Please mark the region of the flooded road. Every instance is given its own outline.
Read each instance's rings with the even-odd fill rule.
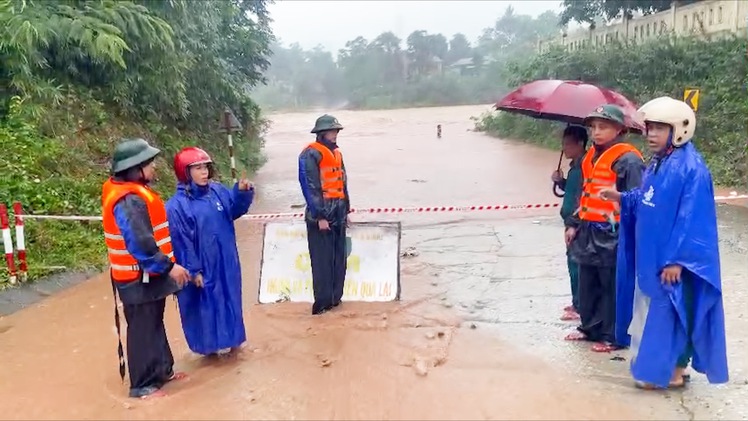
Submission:
[[[748,365],[742,349],[748,335],[745,290],[740,287],[747,273],[745,256],[748,234],[746,208],[721,208],[723,270],[732,383],[719,387],[708,386],[703,376],[695,375],[690,389],[680,392],[644,392],[633,389],[625,361],[590,353],[585,346],[563,342],[563,335],[575,325],[557,320],[569,299],[561,223],[556,209],[443,214],[355,215],[354,220],[402,220],[402,248],[413,247],[419,254],[402,260],[402,301],[394,303],[347,303],[322,317],[311,317],[309,304],[256,305],[262,225],[245,221],[238,223],[244,282],[244,304],[249,343],[239,361],[204,362],[186,348],[174,303],[167,305],[167,329],[179,370],[189,371],[191,379],[166,387],[168,398],[145,402],[129,400],[117,374],[116,336],[113,332],[111,289],[101,275],[0,320],[0,409],[4,418],[23,419],[640,419],[745,419],[747,413]],[[350,179],[350,191],[353,207],[448,206],[547,203],[559,201],[551,194],[549,176],[557,163],[558,153],[495,139],[471,131],[471,120],[489,107],[473,106],[334,113],[346,128],[339,137]],[[313,138],[309,131],[319,113],[274,115],[266,147],[269,160],[257,176],[258,195],[250,213],[285,212],[303,202],[296,179],[297,154]],[[443,138],[436,139],[436,124],[442,124]]]

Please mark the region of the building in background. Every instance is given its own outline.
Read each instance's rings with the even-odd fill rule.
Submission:
[[[562,46],[571,51],[591,46],[600,46],[610,42],[627,40],[642,41],[665,35],[671,35],[684,36],[696,34],[711,37],[718,37],[733,33],[745,33],[748,28],[748,0],[705,0],[694,4],[681,5],[674,1],[669,10],[647,15],[640,16],[607,25],[599,25],[592,29],[579,29],[570,33],[565,33],[556,38],[543,40],[538,43],[538,50],[543,52],[554,46]]]

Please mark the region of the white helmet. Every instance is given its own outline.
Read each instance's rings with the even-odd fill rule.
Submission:
[[[696,117],[694,112],[685,102],[664,96],[651,100],[645,104],[638,110],[645,122],[655,122],[667,124],[672,127],[672,142],[675,147],[682,146],[692,139],[696,128]]]

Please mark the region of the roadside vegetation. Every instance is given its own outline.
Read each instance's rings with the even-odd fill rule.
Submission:
[[[538,40],[558,33],[559,16],[550,10],[535,17],[517,14],[510,5],[494,25],[484,29],[478,41],[470,42],[464,34],[444,34],[415,30],[403,40],[391,32],[384,32],[372,40],[360,36],[348,41],[343,49],[333,53],[321,47],[306,51],[297,44],[284,45],[280,41],[272,46],[274,53],[267,75],[268,84],[256,88],[252,95],[264,109],[283,110],[298,110],[318,108],[377,109],[491,103],[507,91],[505,63],[511,58],[535,49]]]
[[[510,64],[512,79],[508,82],[513,87],[538,79],[555,79],[582,80],[619,91],[640,105],[653,98],[664,95],[682,99],[685,88],[695,87],[700,89],[701,95],[697,117],[695,143],[706,159],[717,184],[725,186],[746,186],[748,182],[748,83],[747,39],[735,36],[719,40],[708,40],[696,37],[688,38],[664,38],[642,43],[608,44],[603,47],[569,52],[558,49]],[[476,128],[498,137],[519,140],[558,149],[561,125],[498,111],[484,115],[477,119]]]
[[[217,131],[219,118],[226,105],[232,109],[244,126],[243,132],[235,136],[235,151],[239,166],[254,171],[263,163],[262,135],[266,127],[258,106],[250,98],[248,92],[263,80],[262,74],[267,67],[272,39],[265,1],[236,0],[209,2],[181,0],[158,1],[68,0],[53,1],[21,0],[0,0],[0,193],[0,202],[9,206],[19,200],[27,213],[62,215],[100,215],[100,187],[108,175],[109,159],[115,143],[122,137],[145,137],[163,150],[156,189],[167,197],[175,190],[170,158],[184,145],[201,145],[217,160],[219,169],[229,172],[226,137]],[[100,222],[26,220],[26,238],[31,279],[38,278],[63,265],[67,270],[96,269],[106,265]],[[7,278],[5,271],[0,272],[0,289]]]

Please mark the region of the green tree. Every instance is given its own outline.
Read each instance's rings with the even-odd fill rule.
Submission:
[[[423,30],[417,30],[410,34],[406,41],[408,48],[407,50],[411,69],[410,75],[417,78],[431,73],[435,70],[437,63],[441,61],[446,57],[449,47],[447,40],[442,34],[429,34]]]
[[[263,73],[268,66],[269,44],[273,39],[264,0],[191,1],[187,0],[0,0],[0,148],[5,156],[0,162],[0,204],[20,200],[28,213],[93,215],[100,212],[100,185],[108,174],[108,162],[114,142],[124,136],[143,136],[162,147],[166,160],[184,146],[198,144],[212,154],[220,173],[228,161],[224,139],[216,131],[216,119],[226,105],[232,108],[246,129],[234,137],[235,156],[240,166],[254,171],[262,162],[261,135],[266,125],[248,90],[263,82]],[[77,268],[99,265],[105,255],[100,237],[100,226],[48,221],[29,221],[27,239],[31,268],[53,264]],[[161,164],[159,190],[165,194],[172,194],[174,178],[168,165]]]
[[[368,47],[369,51],[373,56],[373,64],[378,70],[379,77],[378,84],[399,84],[404,82],[405,78],[405,55],[401,48],[402,41],[392,32],[386,32],[381,34],[370,43]]]
[[[494,26],[485,30],[480,38],[478,49],[482,54],[504,60],[510,57],[525,56],[528,50],[534,51],[538,41],[556,34],[561,30],[558,26],[558,17],[553,11],[547,11],[535,18],[528,15],[517,15],[512,6],[508,6],[502,16],[498,18]]]
[[[338,52],[335,69],[319,48],[309,51],[296,46],[284,47],[278,42],[271,47],[275,52],[270,69],[266,74],[269,81],[268,85],[254,90],[255,96],[263,105],[274,108],[348,104],[352,108],[361,108],[472,103],[491,102],[506,89],[506,63],[512,56],[526,56],[528,51],[534,51],[538,40],[558,32],[558,16],[550,11],[535,17],[515,14],[512,8],[508,8],[492,27],[487,29],[481,43],[475,49],[463,34],[456,34],[448,41],[443,34],[431,34],[420,29],[410,34],[404,42],[390,32],[385,32],[370,40],[360,36],[352,39]],[[475,67],[471,69],[456,69],[449,66],[457,60],[471,57]],[[315,61],[313,69],[308,63]],[[331,82],[337,78],[338,84]]]
[[[456,33],[452,38],[449,43],[449,49],[447,54],[447,58],[446,62],[450,64],[460,59],[471,57],[473,54],[473,50],[470,44],[465,35],[461,33]]]
[[[128,54],[145,48],[157,55],[174,49],[173,30],[169,24],[145,7],[131,2],[70,0],[56,2],[28,0],[1,0],[0,7],[0,80],[4,100],[15,94],[36,97],[45,101],[57,102],[61,100],[61,93],[58,87],[60,82],[79,81],[88,85],[95,85],[109,82],[107,75],[116,70],[122,71],[127,68]]]
[[[635,12],[639,12],[645,14],[649,14],[667,10],[671,7],[672,0],[564,0],[562,4],[563,10],[560,16],[560,25],[566,25],[572,21],[594,25],[596,19],[602,18],[608,21],[619,18],[632,18]],[[676,2],[680,5],[684,5],[694,3],[703,0],[682,0]]]

